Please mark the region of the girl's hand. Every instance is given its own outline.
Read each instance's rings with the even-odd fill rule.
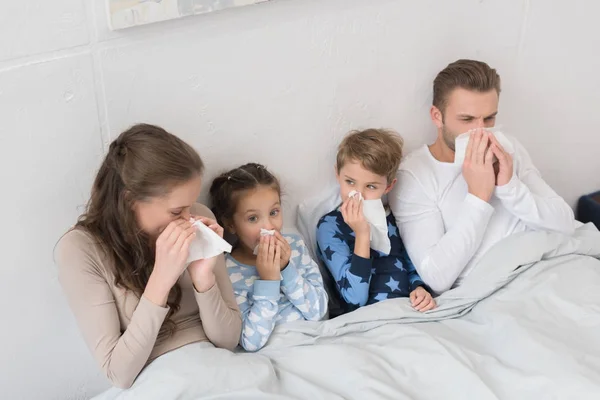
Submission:
[[[188,221],[182,219],[178,219],[170,223],[159,236],[156,242],[156,250],[154,267],[144,293],[148,299],[158,305],[165,306],[170,290],[176,283],[181,275],[185,270],[187,258],[189,254],[189,247],[196,234],[196,228]]]
[[[215,257],[193,261],[187,268],[188,272],[196,290],[201,293],[210,289],[214,286],[216,279],[214,273],[214,268],[216,265],[218,255]],[[194,220],[199,221],[207,226],[221,237],[223,237],[223,229],[215,220],[204,217],[192,216]]]
[[[426,291],[423,287],[418,287],[410,293],[410,297],[411,305],[418,311],[423,312],[434,309],[436,307],[436,303],[430,293]]]
[[[281,247],[274,236],[264,236],[260,238],[260,240],[256,265],[257,271],[262,280],[272,280],[276,281],[280,280],[281,262]]]
[[[278,245],[280,246],[281,256],[280,264],[281,270],[285,269],[289,263],[291,256],[291,247],[288,242],[279,231],[275,231],[275,238]]]

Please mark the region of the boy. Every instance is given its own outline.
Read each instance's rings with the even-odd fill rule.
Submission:
[[[336,176],[340,186],[340,192],[343,202],[341,206],[322,217],[317,226],[317,244],[319,256],[327,267],[337,285],[337,289],[345,305],[345,312],[386,299],[401,297],[410,297],[412,306],[419,311],[427,311],[436,307],[435,301],[426,289],[407,254],[399,234],[393,214],[386,208],[388,231],[391,247],[389,255],[370,249],[371,227],[363,215],[363,204],[358,195],[350,196],[351,191],[357,191],[364,200],[379,200],[391,190],[396,182],[395,175],[402,157],[402,140],[399,135],[393,132],[377,129],[368,129],[363,131],[355,131],[346,136],[339,146],[336,163]]]

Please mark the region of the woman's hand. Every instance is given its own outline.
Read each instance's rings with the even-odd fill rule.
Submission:
[[[281,247],[277,240],[274,236],[262,236],[260,239],[256,264],[257,271],[262,280],[271,280],[276,281],[280,280],[281,262]]]
[[[185,270],[186,263],[189,253],[189,247],[196,234],[196,228],[192,226],[191,222],[181,219],[171,222],[159,236],[156,242],[156,250],[154,267],[144,292],[147,299],[160,306],[165,306],[171,289],[176,283],[181,275]]]
[[[434,309],[436,307],[436,303],[430,293],[426,291],[423,287],[418,287],[410,293],[410,297],[411,305],[418,311],[423,312]]]
[[[188,272],[196,290],[201,293],[209,290],[214,286],[216,279],[214,273],[214,268],[216,264],[218,256],[207,259],[202,259],[194,261],[188,266]],[[216,233],[222,238],[224,230],[215,220],[205,217],[193,216],[192,220],[199,221],[204,224]]]

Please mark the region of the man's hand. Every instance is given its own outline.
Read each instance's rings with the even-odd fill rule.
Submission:
[[[513,159],[511,155],[504,150],[504,149],[493,135],[490,136],[492,143],[490,147],[491,152],[495,155],[498,160],[498,168],[496,180],[496,186],[503,186],[509,183],[513,176]]]
[[[478,129],[477,131],[471,134],[466,151],[462,169],[463,175],[468,186],[468,191],[475,196],[489,203],[495,186],[495,177],[493,165],[493,159],[494,153],[489,148],[491,134]]]

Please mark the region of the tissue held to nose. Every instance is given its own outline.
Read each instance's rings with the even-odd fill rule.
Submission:
[[[260,234],[261,237],[266,236],[274,236],[275,234],[275,230],[269,230],[262,228],[261,227]],[[257,244],[254,249],[253,252],[254,256],[258,254],[258,251],[259,245]]]
[[[349,198],[358,197],[358,199],[362,201],[363,199],[362,193],[359,192],[355,190],[352,190],[348,195]]]
[[[455,157],[454,164],[462,164],[465,158],[466,151],[470,137],[475,130],[470,130],[456,137],[455,142]],[[496,138],[505,151],[510,154],[514,154],[514,148],[511,142],[501,131],[496,128],[488,128],[484,130],[491,133],[496,137]],[[494,155],[494,163],[498,160]]]

